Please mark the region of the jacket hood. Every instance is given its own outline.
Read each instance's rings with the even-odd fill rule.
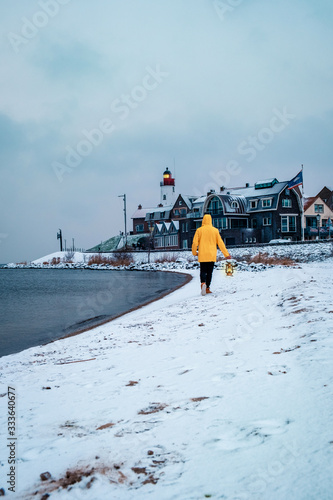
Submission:
[[[212,225],[212,218],[210,214],[205,214],[202,221],[202,226],[207,225]]]

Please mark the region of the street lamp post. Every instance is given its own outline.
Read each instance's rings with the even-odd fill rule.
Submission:
[[[318,242],[320,238],[320,222],[321,218],[319,212],[316,217],[317,221],[318,237]]]
[[[153,223],[150,222],[149,227],[150,236],[149,234],[148,252],[148,263],[150,263],[150,255],[152,244],[152,235],[154,228]]]
[[[122,197],[124,202],[124,210],[123,208],[124,213],[125,231],[125,248],[127,248],[127,222],[126,205],[126,194],[122,194],[124,195],[120,195],[117,197]]]
[[[62,236],[62,231],[60,228],[59,231],[57,234],[57,239],[60,239],[60,249],[61,253],[63,251]]]

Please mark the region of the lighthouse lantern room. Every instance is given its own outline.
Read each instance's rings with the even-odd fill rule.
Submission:
[[[161,199],[160,203],[164,206],[171,205],[175,202],[175,180],[172,176],[171,172],[167,167],[163,174],[163,180],[160,184],[161,190]]]

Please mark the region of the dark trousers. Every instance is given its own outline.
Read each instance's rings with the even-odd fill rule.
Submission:
[[[206,287],[210,287],[214,266],[214,262],[200,262],[200,279],[201,283],[206,283]]]

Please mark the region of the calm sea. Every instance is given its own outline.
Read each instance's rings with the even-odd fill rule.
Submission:
[[[185,279],[183,275],[173,273],[157,272],[114,271],[20,269],[0,269],[0,356],[11,354],[33,346],[43,344],[84,328],[96,325],[145,302],[156,298],[184,283]]]

